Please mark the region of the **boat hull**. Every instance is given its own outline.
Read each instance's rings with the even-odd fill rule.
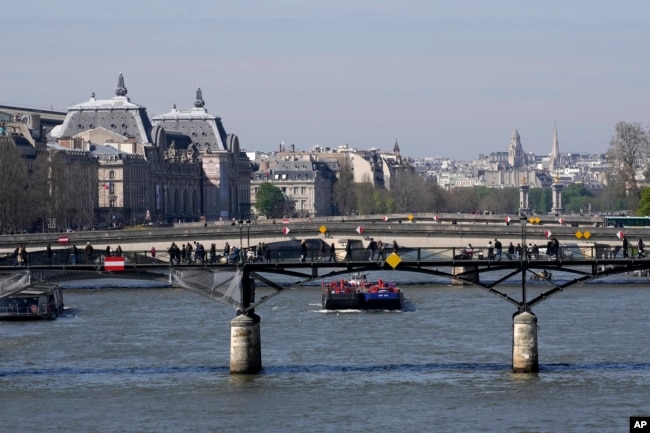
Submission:
[[[62,292],[60,286],[56,285],[43,285],[39,286],[31,286],[23,290],[16,292],[11,295],[0,298],[0,320],[10,321],[29,320],[51,320],[55,319],[62,313],[64,308]]]
[[[369,293],[365,292],[353,293],[323,293],[322,298],[322,308],[325,310],[400,310],[403,308],[403,293],[401,292],[381,293]]]

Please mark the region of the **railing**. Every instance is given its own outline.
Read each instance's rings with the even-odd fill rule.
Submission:
[[[561,246],[557,252],[548,251],[544,248],[535,249],[531,248],[509,251],[505,248],[500,255],[493,249],[491,257],[487,248],[475,248],[471,250],[465,247],[399,248],[398,253],[402,261],[453,261],[490,260],[494,261],[521,260],[521,254],[525,254],[527,260],[617,259],[625,259],[621,247],[597,246],[573,246]],[[234,248],[231,253],[203,251],[198,252],[171,254],[167,251],[156,251],[153,257],[150,251],[127,251],[122,253],[126,266],[153,264],[167,264],[171,266],[229,264],[272,262],[300,262],[301,251],[293,247],[259,250],[253,247],[241,250]],[[50,255],[45,251],[30,251],[25,258],[19,259],[14,253],[0,257],[0,266],[22,267],[39,266],[65,267],[71,265],[103,265],[106,252],[102,251],[89,257],[80,251],[76,255],[64,250],[57,250]],[[344,249],[337,249],[332,258],[328,247],[324,251],[319,247],[309,247],[303,262],[315,263],[317,262],[378,261],[386,260],[393,252],[390,248],[372,251],[367,248],[352,249],[348,255]],[[637,248],[629,248],[628,258],[640,259]]]

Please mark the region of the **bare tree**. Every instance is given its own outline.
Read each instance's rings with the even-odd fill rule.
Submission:
[[[637,181],[637,174],[640,173],[646,174],[646,161],[648,154],[649,146],[648,133],[643,129],[639,123],[618,122],[615,127],[615,133],[610,142],[610,146],[607,153],[607,157],[610,163],[610,179],[616,183],[620,183],[624,185],[627,193],[631,195],[635,202],[640,198],[641,191]]]
[[[28,183],[26,167],[12,139],[8,137],[0,137],[0,184],[3,188],[0,188],[0,233],[8,233],[20,231],[25,227],[25,212],[27,204],[23,194]]]
[[[422,199],[425,183],[424,179],[420,177],[410,168],[406,168],[395,171],[390,183],[391,187],[391,194],[395,202],[397,212],[417,212],[422,210],[424,202]]]
[[[333,200],[337,207],[340,214],[348,214],[356,209],[356,199],[354,179],[354,175],[352,171],[352,167],[349,161],[346,158],[341,164],[338,178],[334,186],[333,195]]]

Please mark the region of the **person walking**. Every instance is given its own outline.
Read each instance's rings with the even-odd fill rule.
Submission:
[[[497,239],[496,238],[494,243],[495,255],[495,260],[500,261],[501,261],[502,255],[502,243]]]
[[[645,257],[644,248],[645,247],[644,243],[641,238],[639,238],[637,246],[638,250],[638,257],[639,259],[643,257]]]
[[[307,247],[306,242],[304,239],[301,241],[300,248],[300,262],[305,262],[307,254]]]
[[[318,261],[324,261],[325,256],[326,252],[327,245],[324,240],[321,240],[319,251]]]
[[[370,261],[372,261],[374,260],[377,247],[377,243],[374,240],[374,238],[371,238],[370,241],[368,248],[370,251]]]
[[[48,243],[46,248],[47,262],[48,266],[52,265],[52,259],[53,251],[52,253],[51,243]]]
[[[353,260],[352,259],[352,246],[350,241],[349,238],[346,242],[345,250],[346,252],[344,260],[347,261]]]
[[[91,242],[87,242],[84,252],[85,252],[86,259],[86,263],[91,265],[93,258],[94,249],[90,243]]]
[[[382,241],[380,239],[377,243],[377,259],[385,260],[384,245]]]
[[[626,237],[623,237],[622,248],[623,254],[623,258],[625,259],[629,258],[628,253],[628,251],[629,245]]]
[[[329,248],[330,248],[330,251],[329,258],[328,262],[332,262],[332,259],[335,263],[337,262],[336,257],[336,247],[334,242],[332,242]]]
[[[493,241],[489,241],[487,247],[488,256],[488,260],[493,260],[494,258],[494,246],[492,242]]]

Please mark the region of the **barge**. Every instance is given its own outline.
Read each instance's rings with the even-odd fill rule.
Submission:
[[[403,306],[403,292],[393,283],[387,283],[380,279],[376,282],[368,282],[365,274],[357,273],[352,275],[350,279],[331,282],[324,284],[322,296],[322,309],[327,310],[402,310]]]

